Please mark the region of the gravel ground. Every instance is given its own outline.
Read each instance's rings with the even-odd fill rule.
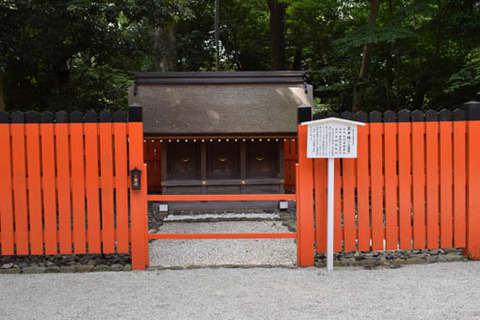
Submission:
[[[213,266],[225,265],[252,266],[268,265],[279,266],[294,266],[296,262],[296,244],[294,239],[225,239],[205,240],[156,240],[151,242],[149,246],[150,256],[150,266],[172,267]],[[180,223],[172,222],[166,223],[160,227],[159,232],[164,233],[238,233],[289,232],[287,227],[283,226],[281,221],[229,221],[227,222],[212,222]]]
[[[288,269],[282,268],[224,269],[207,268],[187,270],[165,270],[149,272],[121,272],[66,274],[0,275],[0,319],[150,319],[236,319],[354,319],[480,319],[480,262],[454,262],[422,265],[411,265],[396,269],[383,268],[374,270],[346,267],[328,273],[322,268]]]

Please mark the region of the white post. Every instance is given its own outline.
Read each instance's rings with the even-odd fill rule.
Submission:
[[[333,268],[333,257],[334,225],[334,158],[328,158],[328,185],[327,208],[328,206],[327,213],[327,270],[332,272]]]

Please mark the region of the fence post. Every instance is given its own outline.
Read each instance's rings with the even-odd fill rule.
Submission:
[[[467,245],[466,252],[472,259],[476,260],[480,259],[480,199],[478,195],[480,194],[480,131],[480,102],[471,101],[464,104],[467,122],[467,231]]]
[[[314,218],[313,211],[313,160],[307,158],[307,125],[298,125],[298,153],[299,161],[297,173],[297,245],[297,262],[298,266],[303,267],[314,266],[314,229],[313,222]]]
[[[130,187],[131,225],[131,242],[132,270],[144,270],[146,266],[147,250],[145,238],[147,230],[145,225],[146,205],[146,201],[144,193],[146,186],[146,175],[143,158],[143,134],[142,111],[142,107],[137,104],[129,106],[128,132],[129,140],[129,173],[136,168],[142,170],[141,177],[141,190],[133,190]]]

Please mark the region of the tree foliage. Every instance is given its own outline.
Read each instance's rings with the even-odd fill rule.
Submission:
[[[285,17],[274,27],[284,32],[284,37],[276,51],[276,57],[286,69],[311,71],[309,81],[314,85],[317,108],[341,111],[352,109],[354,89],[358,82],[365,46],[370,48],[368,73],[362,81],[362,107],[365,111],[410,108],[454,108],[467,101],[480,98],[480,0],[395,0],[381,1],[374,27],[368,23],[371,0],[271,0],[220,0],[220,28],[221,70],[268,70],[272,68],[271,49],[278,31],[272,33],[272,4],[285,8]],[[52,0],[0,0],[0,87],[0,101],[4,100],[8,109],[81,109],[124,108],[127,103],[127,88],[132,82],[127,70],[152,71],[163,69],[167,58],[167,68],[183,71],[215,70],[214,0]]]

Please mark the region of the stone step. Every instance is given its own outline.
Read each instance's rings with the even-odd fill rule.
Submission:
[[[202,213],[200,214],[169,214],[164,218],[163,222],[191,222],[214,221],[250,221],[273,220],[279,220],[280,216],[275,213]]]

